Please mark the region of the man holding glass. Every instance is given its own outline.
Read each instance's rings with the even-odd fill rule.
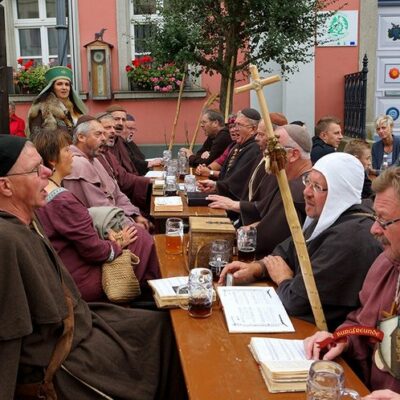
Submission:
[[[369,209],[361,205],[361,194],[364,177],[363,165],[354,157],[343,153],[334,153],[319,160],[308,174],[304,175],[304,188],[305,207],[307,216],[304,226],[304,233],[314,275],[328,327],[333,329],[343,322],[348,313],[359,306],[358,294],[370,265],[381,251],[380,245],[369,233],[373,221],[364,213],[370,213]],[[233,262],[224,268],[219,283],[224,283],[227,272],[232,273],[235,283],[248,283],[269,277],[277,286],[277,292],[289,314],[310,322],[314,321],[292,237],[290,237],[275,247],[270,255],[256,262],[251,263]]]

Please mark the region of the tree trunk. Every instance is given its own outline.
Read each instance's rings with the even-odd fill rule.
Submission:
[[[228,113],[229,115],[232,111],[233,107],[233,98],[234,92],[233,92],[235,81],[236,72],[237,56],[237,48],[229,49],[228,46],[229,44],[227,42],[227,51],[225,56],[224,63],[226,73],[221,73],[220,94],[220,111],[225,114],[226,107],[226,103],[229,102]],[[229,85],[229,90],[227,89]]]

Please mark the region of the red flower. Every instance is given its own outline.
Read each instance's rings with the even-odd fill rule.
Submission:
[[[131,66],[127,65],[125,68],[126,72],[128,72],[132,70],[133,68]]]
[[[69,62],[66,66],[67,68],[72,69],[72,66]]]
[[[21,57],[17,59],[17,63],[20,65],[22,65],[23,61],[23,60]]]
[[[146,55],[142,57],[141,61],[144,63],[151,63],[153,60],[151,56]]]
[[[132,64],[136,67],[140,66],[140,60],[139,58],[135,58],[132,62]]]
[[[34,63],[34,61],[32,60],[30,60],[23,65],[25,68],[26,69],[28,69],[32,67]]]

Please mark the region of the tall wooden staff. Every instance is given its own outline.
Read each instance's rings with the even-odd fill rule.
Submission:
[[[197,122],[195,130],[189,149],[191,151],[193,151],[193,148],[196,141],[197,136],[200,126],[202,116],[205,110],[213,104],[218,97],[220,95],[216,94],[211,94],[204,103],[200,114]]]
[[[230,66],[229,75],[227,88],[226,99],[225,108],[224,119],[226,124],[228,121],[229,110],[230,106],[231,88],[231,84],[233,77],[233,72],[235,59],[233,55],[232,57]]]
[[[180,87],[178,98],[177,107],[175,117],[174,119],[172,131],[170,139],[169,147],[169,151],[172,151],[172,148],[175,140],[176,130],[177,123],[180,111],[182,97],[185,79],[186,77],[186,67],[185,69]]]
[[[305,286],[316,324],[320,330],[327,330],[327,327],[318,291],[315,282],[309,257],[303,233],[295,210],[284,167],[285,163],[284,149],[278,145],[279,143],[273,132],[273,129],[266,100],[263,93],[263,87],[276,82],[280,80],[279,76],[272,76],[264,79],[260,79],[257,67],[251,64],[250,69],[252,79],[251,83],[235,89],[236,94],[252,90],[255,90],[261,110],[261,114],[264,121],[269,139],[268,147],[265,156],[266,164],[266,170],[271,165],[271,170],[277,177],[280,191],[283,201],[286,216],[291,232],[298,257]]]

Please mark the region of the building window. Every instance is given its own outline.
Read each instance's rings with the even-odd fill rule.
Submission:
[[[132,16],[130,29],[131,47],[133,58],[150,53],[149,49],[146,46],[146,40],[152,36],[152,24],[156,21],[162,21],[162,18],[159,13],[159,8],[163,6],[165,0],[131,0],[130,5],[131,9],[129,14]]]
[[[15,0],[13,3],[14,26],[15,32],[16,50],[17,58],[21,58],[25,61],[32,59],[38,64],[53,65],[58,65],[58,57],[57,32],[55,28],[56,24],[56,0]],[[68,18],[68,1],[66,0],[66,14]],[[67,49],[68,57],[68,61],[70,62],[69,44]]]

